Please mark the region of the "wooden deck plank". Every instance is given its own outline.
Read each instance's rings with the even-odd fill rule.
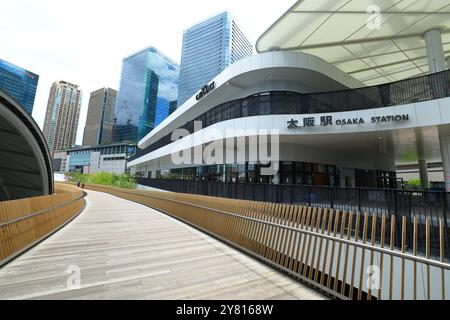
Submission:
[[[0,299],[267,299],[325,299],[325,297],[308,287],[291,279],[218,241],[180,222],[150,208],[103,193],[88,191],[86,210],[66,227],[0,270]],[[66,284],[69,276],[67,272],[69,266],[78,266],[81,271],[81,289],[68,289]]]

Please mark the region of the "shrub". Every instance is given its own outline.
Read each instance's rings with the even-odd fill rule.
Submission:
[[[421,186],[421,180],[419,179],[412,179],[414,180],[410,180],[406,182],[406,184],[414,186]]]
[[[65,173],[66,178],[70,177],[71,181],[75,183],[79,181],[83,183],[89,184],[93,184],[114,186],[127,189],[135,189],[137,185],[135,178],[127,173],[118,175],[113,173],[102,172],[94,174],[83,174],[76,172],[69,173]]]

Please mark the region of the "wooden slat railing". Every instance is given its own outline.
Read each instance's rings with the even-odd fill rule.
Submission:
[[[440,257],[430,257],[429,252],[424,256],[417,255],[417,240],[418,220],[413,220],[414,244],[410,251],[406,246],[407,218],[403,217],[401,226],[396,226],[394,217],[372,215],[322,208],[231,199],[175,193],[129,190],[100,186],[87,186],[88,189],[104,192],[149,206],[194,226],[272,266],[325,292],[342,299],[446,299],[450,296],[448,279],[450,279],[450,264],[446,262],[444,255],[444,223],[440,221]],[[402,246],[399,250],[394,247],[395,235],[394,229],[401,227]],[[430,243],[429,221],[427,221],[426,243],[428,248]]]
[[[35,197],[17,200],[0,202],[0,266],[5,264],[48,236],[66,224],[82,211],[85,205],[85,193],[77,187],[69,185],[56,183],[55,188],[55,193],[52,195]]]

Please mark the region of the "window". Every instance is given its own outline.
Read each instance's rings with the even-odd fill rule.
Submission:
[[[224,117],[222,113],[222,109],[224,109],[223,106],[219,106],[214,109],[216,114],[216,122],[220,122],[226,120]]]
[[[242,117],[245,117],[249,116],[249,109],[248,107],[249,103],[248,99],[246,99],[242,101]]]
[[[234,119],[239,118],[242,116],[241,109],[242,111],[240,101],[233,101],[235,102],[231,102],[230,115],[230,119]]]
[[[271,109],[270,108],[270,95],[263,95],[259,97],[259,110],[261,115],[266,115],[270,114]]]

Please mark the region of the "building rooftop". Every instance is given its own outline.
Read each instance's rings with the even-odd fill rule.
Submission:
[[[58,152],[62,152],[66,151],[66,152],[82,150],[87,150],[101,148],[106,148],[118,146],[125,146],[123,145],[130,146],[135,146],[138,144],[132,143],[122,142],[124,143],[117,143],[98,145],[78,146],[74,146],[74,147],[63,150],[59,150]]]

